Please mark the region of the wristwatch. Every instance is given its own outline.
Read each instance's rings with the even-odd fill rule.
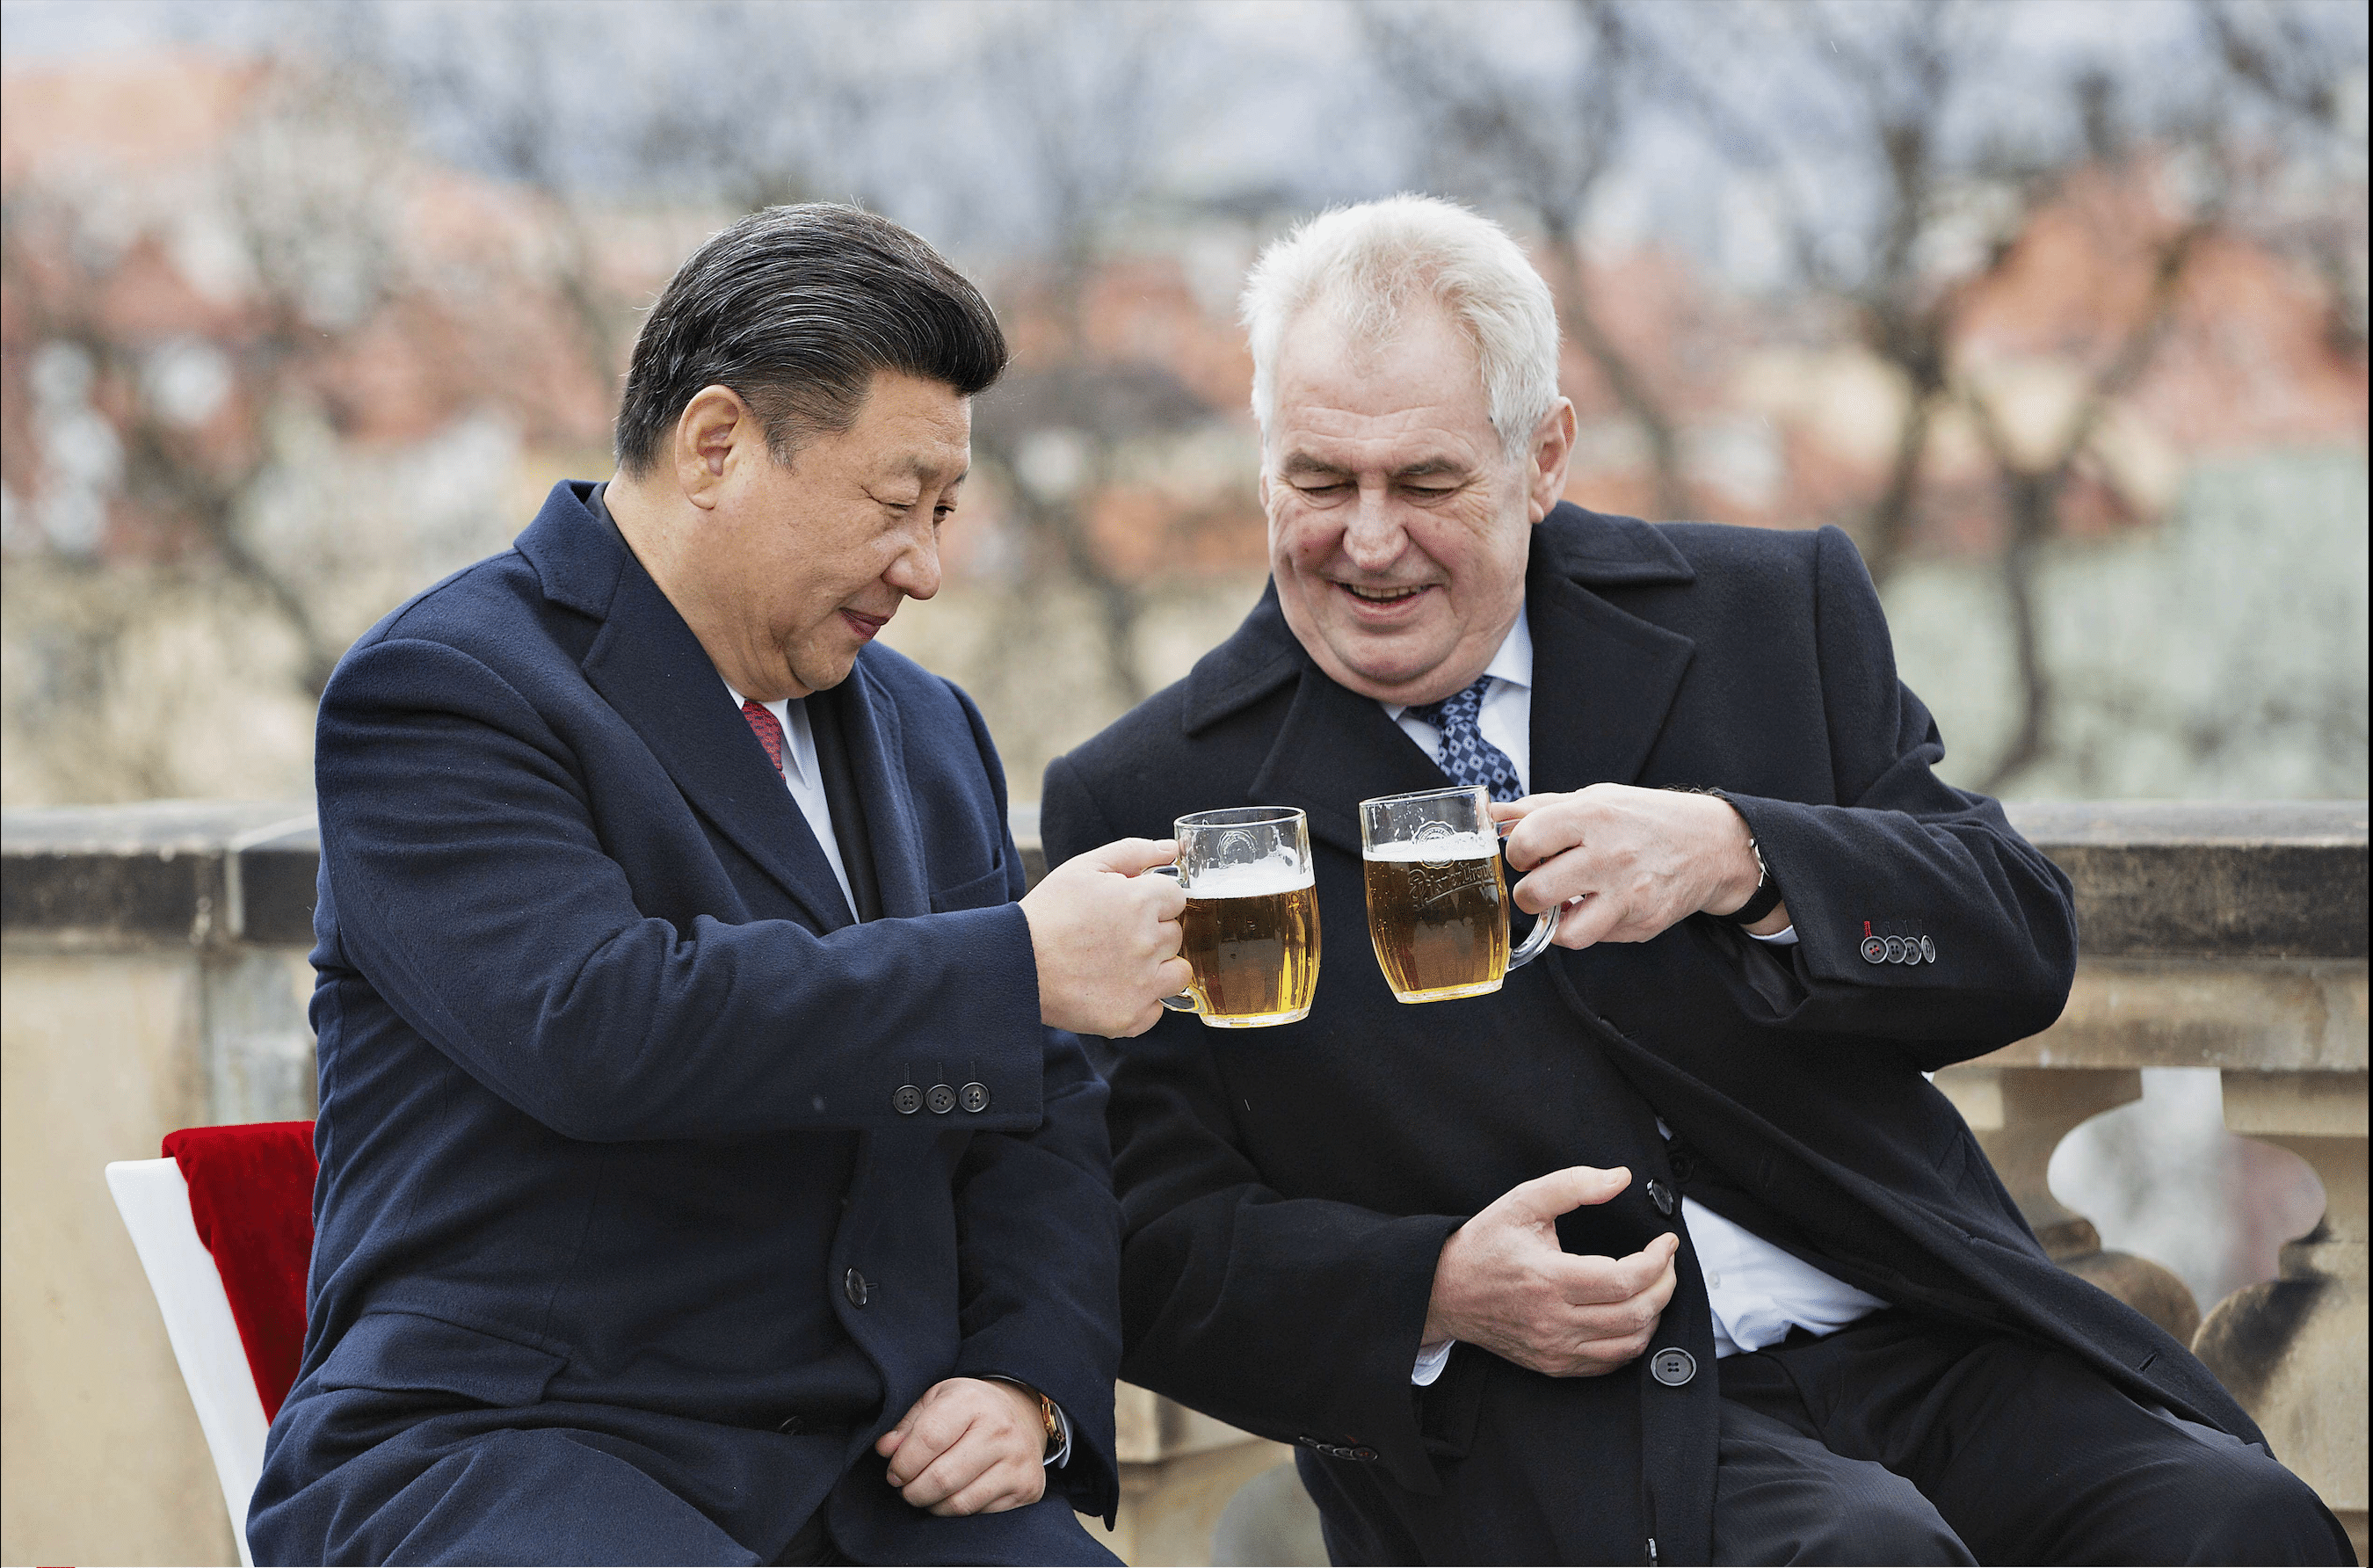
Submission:
[[[1058,1406],[1041,1390],[1020,1379],[995,1374],[986,1375],[986,1380],[1008,1384],[1036,1399],[1040,1407],[1045,1443],[1042,1457],[1050,1464],[1061,1452],[1069,1438],[1068,1425]]]
[[[1036,1396],[1040,1406],[1045,1436],[1044,1457],[1049,1461],[1059,1453],[1065,1439],[1064,1421],[1054,1402],[1045,1394],[1034,1388],[1030,1390]]]
[[[1724,801],[1748,828],[1750,850],[1759,869],[1759,881],[1755,890],[1742,907],[1724,915],[1712,916],[1715,919],[1743,927],[1750,926],[1771,913],[1783,901],[1783,894],[1770,873],[1752,826],[1725,790],[1718,787],[1673,785],[1664,787],[1670,791],[1708,795]]]
[[[1783,894],[1771,875],[1750,825],[1749,830],[1749,846],[1759,869],[1759,883],[1748,902],[1737,910],[1716,918],[1742,927],[1750,926],[1771,913],[1782,901]]]

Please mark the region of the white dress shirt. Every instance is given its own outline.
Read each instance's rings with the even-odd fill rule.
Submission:
[[[781,725],[785,737],[782,775],[792,798],[809,825],[854,915],[857,907],[852,888],[840,852],[822,781],[812,727],[804,700],[778,699],[761,704]],[[725,681],[737,710],[748,700]]]
[[[781,725],[785,739],[782,773],[790,794],[810,826],[854,915],[858,907],[835,833],[815,749],[812,729],[804,699],[780,699],[762,704]],[[1048,1469],[1067,1466],[1071,1450],[1071,1430],[1067,1415],[1058,1405],[1055,1410],[1059,1438],[1058,1450],[1044,1461]],[[747,700],[726,681],[725,685],[738,711]],[[993,1377],[994,1381],[1010,1382],[1034,1394],[1037,1391],[1016,1379]]]
[[[1834,1278],[1683,1196],[1682,1218],[1705,1275],[1717,1358],[1778,1342],[1795,1326],[1825,1333],[1880,1308],[1886,1303]],[[1485,739],[1510,757],[1522,788],[1530,792],[1529,727],[1534,654],[1526,614],[1521,612],[1485,673],[1493,681],[1479,708],[1478,726]],[[1440,756],[1441,732],[1403,707],[1384,703],[1385,713],[1432,756]],[[1436,1381],[1446,1363],[1454,1340],[1420,1348],[1411,1380],[1421,1387]],[[1798,940],[1792,927],[1756,941],[1789,946]],[[1659,1133],[1669,1138],[1669,1129],[1659,1119]]]

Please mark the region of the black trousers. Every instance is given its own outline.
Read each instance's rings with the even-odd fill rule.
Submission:
[[[2021,1339],[1951,1332],[1889,1311],[1822,1339],[1801,1334],[1768,1350],[1719,1362],[1723,1410],[1713,1528],[1717,1563],[2353,1563],[2344,1529],[2309,1488],[2258,1446],[2135,1402],[2070,1355]]]
[[[1890,1310],[1822,1339],[1801,1334],[1781,1347],[1718,1361],[1720,1422],[1713,1527],[1716,1563],[2351,1563],[2345,1533],[2310,1489],[2258,1447],[2136,1402],[2067,1353],[2012,1336],[1961,1333]],[[1296,1455],[1336,1564],[1575,1562],[1566,1512],[1631,1487],[1631,1478],[1537,1470],[1549,1451],[1532,1429],[1525,1399],[1554,1386],[1517,1375],[1493,1380],[1476,1447],[1455,1465],[1442,1497],[1410,1493],[1371,1466]]]

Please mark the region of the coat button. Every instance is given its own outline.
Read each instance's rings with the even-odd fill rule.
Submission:
[[[911,1083],[901,1085],[893,1092],[892,1104],[895,1112],[902,1116],[910,1116],[915,1114],[922,1107],[923,1093],[918,1087]]]
[[[1696,1166],[1694,1156],[1686,1150],[1676,1149],[1668,1153],[1668,1164],[1676,1179],[1686,1182],[1693,1176]]]
[[[843,1285],[845,1296],[852,1306],[860,1308],[867,1305],[871,1286],[858,1269],[851,1267],[845,1272]]]
[[[933,1115],[946,1115],[953,1110],[957,1102],[955,1089],[944,1083],[933,1084],[925,1094],[923,1102]]]
[[[1686,1350],[1674,1347],[1657,1352],[1649,1363],[1651,1375],[1657,1382],[1667,1387],[1678,1387],[1691,1382],[1698,1368],[1693,1356]]]
[[[960,1106],[967,1114],[981,1114],[989,1106],[990,1095],[988,1087],[979,1082],[970,1082],[958,1090]]]
[[[804,1430],[803,1418],[796,1414],[784,1418],[778,1424],[777,1430],[781,1433],[792,1435],[801,1434]]]
[[[1918,940],[1923,961],[1931,964],[1935,962],[1935,947],[1932,938],[1923,935]]]
[[[1887,940],[1875,935],[1865,937],[1861,945],[1861,954],[1866,963],[1876,965],[1887,962]]]
[[[1676,1207],[1674,1196],[1670,1188],[1660,1179],[1653,1178],[1646,1185],[1646,1194],[1660,1214],[1667,1218],[1671,1217]]]
[[[1901,938],[1894,936],[1886,937],[1883,946],[1886,963],[1902,963],[1904,945]]]

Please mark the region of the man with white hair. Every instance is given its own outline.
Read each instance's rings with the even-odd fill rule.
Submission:
[[[1255,1035],[1203,1029],[1183,1016],[1104,1050],[1123,1217],[1124,1375],[1250,1431],[1293,1443],[1335,1562],[2349,1562],[2345,1535],[2206,1369],[2157,1326],[2050,1262],[1959,1117],[1922,1074],[2045,1028],[2063,1006],[2076,954],[2069,883],[1986,800],[1939,781],[1936,727],[1897,677],[1878,599],[1844,534],[1642,523],[1561,501],[1576,418],[1556,388],[1558,333],[1548,288],[1500,228],[1450,204],[1409,196],[1327,213],[1268,249],[1245,290],[1273,581],[1245,623],[1190,673],[1047,770],[1042,827],[1054,858],[1212,807],[1292,805],[1308,813],[1325,940],[1319,991],[1306,1020]],[[1552,953],[1486,997],[1430,1007],[1397,1004],[1368,952],[1357,802],[1455,783],[1490,790],[1525,912],[1563,911]]]

